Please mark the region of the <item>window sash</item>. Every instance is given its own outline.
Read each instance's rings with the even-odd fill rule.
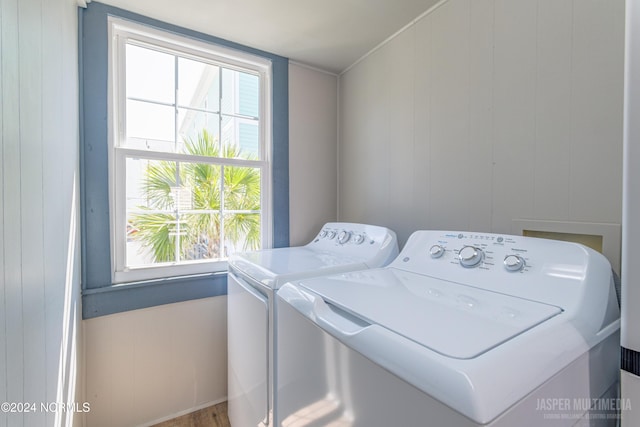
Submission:
[[[230,166],[254,168],[260,171],[261,194],[268,186],[269,178],[265,172],[268,168],[268,163],[263,161],[253,161],[249,160],[186,155],[119,148],[116,151],[115,169],[116,189],[114,196],[115,226],[115,242],[113,255],[115,262],[114,283],[119,283],[183,274],[188,270],[188,274],[194,274],[226,270],[227,266],[226,261],[220,260],[190,260],[177,263],[157,263],[153,265],[128,268],[126,248],[127,238],[126,232],[128,211],[126,204],[126,160],[132,158],[148,160],[155,160],[185,163],[202,163],[220,167]],[[222,198],[220,209],[216,210],[181,210],[180,214],[195,214],[214,213],[224,215],[244,213],[260,213],[260,223],[263,246],[266,239],[265,232],[269,223],[269,218],[262,203],[260,210],[242,210],[226,209]],[[221,194],[223,194],[224,180],[221,180]],[[224,169],[220,174],[224,177]],[[224,235],[220,238],[224,241]],[[146,211],[152,213],[156,211]]]
[[[199,274],[226,270],[228,264],[223,260],[191,260],[178,263],[159,263],[149,266],[130,268],[126,267],[126,234],[127,220],[126,197],[126,158],[135,158],[209,164],[223,167],[228,166],[252,167],[260,170],[261,201],[260,218],[262,247],[270,247],[272,243],[272,204],[270,151],[271,143],[271,112],[270,108],[271,90],[271,61],[223,47],[211,45],[122,20],[110,16],[110,84],[110,119],[109,134],[110,148],[109,152],[110,188],[111,220],[112,275],[113,283],[122,283],[174,276]],[[125,60],[127,43],[218,66],[222,68],[253,74],[259,77],[259,131],[258,160],[201,156],[175,152],[166,152],[134,149],[126,147],[126,92],[125,84],[126,68]],[[255,121],[257,117],[224,113],[243,121]],[[178,99],[174,98],[173,108],[185,108],[178,104]],[[229,214],[234,212],[221,210],[219,214]],[[221,135],[218,143],[223,144]]]

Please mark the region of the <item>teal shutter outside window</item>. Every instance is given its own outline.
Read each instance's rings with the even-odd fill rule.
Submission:
[[[239,142],[240,148],[243,152],[258,155],[259,139],[258,126],[253,124],[243,123],[239,123]]]
[[[254,117],[259,117],[259,80],[257,76],[244,73],[239,73],[239,114]]]

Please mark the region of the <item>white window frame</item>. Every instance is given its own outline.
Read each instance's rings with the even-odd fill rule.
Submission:
[[[218,45],[207,43],[115,17],[109,17],[108,23],[109,33],[109,101],[108,134],[109,146],[109,190],[111,241],[111,267],[113,283],[125,283],[179,276],[187,276],[227,270],[227,262],[223,260],[202,260],[178,263],[165,263],[154,266],[134,268],[126,268],[126,158],[137,154],[143,158],[206,163],[220,165],[257,167],[261,170],[261,243],[263,248],[271,248],[273,239],[272,221],[272,136],[271,101],[272,73],[270,60]],[[129,40],[160,47],[181,55],[203,58],[208,62],[227,68],[256,73],[260,78],[259,123],[260,157],[258,161],[237,159],[215,158],[132,149],[119,146],[125,140],[126,121],[125,46]]]

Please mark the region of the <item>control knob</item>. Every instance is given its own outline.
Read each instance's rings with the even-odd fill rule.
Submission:
[[[479,248],[472,246],[465,246],[459,250],[458,256],[460,263],[463,267],[470,268],[474,267],[480,264],[484,257],[484,252]]]
[[[443,256],[445,252],[445,248],[442,245],[436,244],[430,247],[429,253],[431,258],[435,259],[439,258]]]
[[[365,238],[363,234],[356,234],[353,238],[354,243],[358,245],[362,244],[365,240]]]
[[[327,236],[330,240],[334,238],[336,236],[336,232],[334,231],[329,231]]]
[[[521,270],[525,267],[526,263],[524,259],[518,255],[512,254],[505,256],[503,264],[506,270],[512,272],[516,272]]]
[[[346,243],[350,240],[352,233],[348,231],[344,230],[338,234],[338,239],[337,239],[339,244],[344,244]]]

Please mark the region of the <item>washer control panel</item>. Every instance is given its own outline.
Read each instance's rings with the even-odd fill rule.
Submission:
[[[519,255],[512,254],[510,255],[506,255],[504,259],[503,264],[506,270],[511,272],[515,272],[520,271],[526,266],[526,262],[524,258]]]
[[[534,263],[530,250],[526,242],[527,237],[481,233],[444,232],[440,232],[436,237],[424,242],[429,259],[448,264],[452,264],[467,269],[501,269],[506,272],[513,273],[526,273]],[[437,232],[425,232],[433,234]]]
[[[471,268],[478,266],[484,259],[484,253],[483,249],[475,246],[468,245],[461,248],[458,252],[458,258],[460,265],[464,267]]]
[[[431,258],[438,258],[442,257],[445,253],[445,249],[442,245],[438,244],[434,244],[430,249],[429,251]]]
[[[410,236],[401,253],[389,267],[397,277],[411,277],[413,282],[421,284],[411,290],[418,297],[432,292],[434,280],[442,284],[442,289],[448,292],[447,296],[458,301],[468,293],[453,285],[461,285],[557,306],[566,311],[585,309],[585,320],[596,323],[606,318],[604,310],[617,306],[610,263],[603,255],[581,244],[555,240],[500,234],[459,231],[436,231],[427,230],[415,232]]]

